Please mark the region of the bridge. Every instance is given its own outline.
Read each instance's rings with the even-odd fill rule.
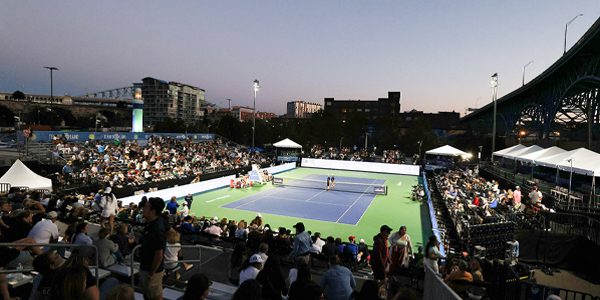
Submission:
[[[527,84],[517,89],[497,100],[497,138],[515,142],[521,138],[526,138],[540,144],[547,143],[552,140],[573,142],[580,147],[585,146],[590,149],[597,150],[600,146],[598,142],[600,135],[599,93],[600,85],[600,17],[573,47],[551,66],[541,74]],[[493,102],[460,119],[475,135],[491,135],[493,123]]]

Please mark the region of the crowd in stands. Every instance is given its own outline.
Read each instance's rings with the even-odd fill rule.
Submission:
[[[308,157],[315,158],[341,160],[360,161],[379,162],[397,164],[401,164],[405,163],[405,157],[403,153],[398,150],[383,150],[381,155],[376,155],[375,150],[371,151],[363,149],[358,149],[356,146],[352,147],[342,147],[341,149],[336,147],[325,147],[317,143],[316,145],[312,146]]]
[[[180,140],[168,137],[153,136],[143,145],[135,141],[87,141],[83,143],[68,142],[63,139],[55,139],[55,155],[64,157],[67,161],[62,170],[60,180],[64,183],[78,182],[89,183],[98,183],[102,186],[120,187],[127,185],[139,185],[147,183],[172,179],[189,178],[198,181],[201,175],[210,172],[236,169],[249,166],[254,163],[263,164],[271,164],[270,158],[258,153],[250,154],[241,146],[226,142],[220,139],[214,141],[196,142],[190,139]]]

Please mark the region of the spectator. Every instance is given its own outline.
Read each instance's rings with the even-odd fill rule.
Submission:
[[[86,222],[82,222],[78,224],[77,223],[75,234],[71,242],[74,244],[81,245],[91,246],[93,243],[92,239],[87,235],[88,230],[87,232],[88,225]]]
[[[251,252],[256,253],[260,244],[262,239],[262,235],[259,231],[258,226],[257,224],[253,224],[249,227],[249,231],[247,239],[247,247],[249,248]]]
[[[369,280],[365,282],[364,282],[361,289],[356,298],[358,300],[368,300],[381,299],[379,296],[379,292],[380,288],[378,282],[374,280]]]
[[[135,291],[128,285],[124,284],[120,284],[113,289],[109,292],[106,298],[106,300],[134,300],[135,298]]]
[[[170,200],[166,207],[166,208],[172,216],[177,214],[177,210],[179,206],[178,202],[177,204],[177,199],[174,195]]]
[[[275,254],[270,257],[264,264],[264,268],[260,271],[256,278],[258,282],[262,285],[262,295],[263,299],[277,300],[281,300],[282,295],[287,295],[287,287],[285,283],[285,280],[281,272],[280,260],[279,256]]]
[[[388,238],[390,234],[392,229],[386,225],[380,226],[380,233],[373,237],[374,243],[370,261],[373,272],[374,278],[378,280],[384,280],[386,276],[385,271],[389,260],[388,253]]]
[[[184,295],[177,300],[203,300],[208,298],[209,289],[212,283],[207,276],[202,273],[196,273],[188,280],[185,291]]]
[[[260,284],[254,279],[250,279],[243,282],[236,291],[233,296],[231,300],[262,300],[261,288]]]
[[[326,241],[325,245],[323,245],[321,254],[322,253],[326,258],[332,257],[336,255],[336,249],[335,240],[332,236],[328,236],[326,239]]]
[[[35,257],[32,264],[35,271],[39,273],[38,277],[39,280],[37,286],[34,283],[34,288],[30,297],[31,300],[45,300],[50,298],[51,294],[51,290],[52,284],[56,270],[62,264],[62,260],[58,254],[54,251],[50,251],[39,255]],[[36,282],[35,278],[33,282]]]
[[[339,257],[336,256],[329,259],[329,270],[324,273],[320,283],[321,287],[325,290],[327,300],[345,300],[349,299],[356,285],[352,272],[348,268],[339,265],[340,261]]]
[[[349,242],[345,245],[342,255],[342,261],[347,264],[351,267],[355,266],[357,262],[358,251],[358,247],[355,242],[356,238],[355,236],[349,236],[348,239]]]
[[[358,253],[357,258],[359,263],[361,263],[366,262],[369,255],[369,251],[364,239],[360,239],[359,242],[358,249]]]
[[[147,223],[144,229],[144,233],[142,238],[140,256],[140,285],[143,293],[146,299],[162,299],[162,279],[164,275],[164,254],[166,246],[166,237],[165,220],[160,217],[165,204],[162,198],[152,197],[146,203],[143,212],[144,217]]]
[[[472,274],[468,270],[468,266],[467,261],[461,260],[458,262],[458,266],[455,266],[448,275],[444,279],[454,291],[460,294],[466,292],[468,286],[465,285],[464,282],[473,282],[473,278]]]
[[[84,246],[73,249],[71,256],[56,272],[52,283],[50,292],[52,300],[75,299],[98,300],[100,297],[100,293],[94,277],[88,267],[88,262],[87,258],[91,253]]]
[[[521,190],[520,186],[516,186],[515,189],[515,191],[513,193],[513,201],[514,201],[513,205],[515,209],[519,210],[521,205],[521,199],[522,197]]]
[[[52,211],[47,214],[47,218],[35,224],[29,233],[28,237],[33,239],[36,243],[41,244],[46,244],[58,241],[59,233],[57,225],[55,223],[57,219],[58,215],[56,212]]]
[[[248,260],[242,267],[240,272],[239,279],[240,287],[244,281],[251,279],[255,279],[263,266],[263,261],[261,256],[257,254],[253,254]]]
[[[119,227],[118,234],[111,236],[111,240],[117,244],[120,252],[123,257],[129,256],[131,250],[135,245],[135,236],[129,234],[129,224],[122,223]]]
[[[294,227],[296,230],[296,235],[293,242],[293,246],[292,250],[289,255],[291,259],[300,258],[304,259],[307,264],[309,263],[310,255],[310,250],[312,245],[312,241],[309,234],[305,230],[304,224],[302,222],[298,222]]]
[[[323,299],[323,291],[320,285],[316,284],[311,278],[310,267],[306,264],[303,263],[299,265],[297,276],[297,279],[292,283],[290,287],[288,296],[288,300],[319,300]]]
[[[241,240],[246,241],[248,236],[248,232],[246,228],[246,223],[243,219],[238,222],[236,231],[235,232],[235,237],[237,240]]]
[[[230,257],[230,261],[229,280],[236,285],[239,285],[239,274],[238,270],[243,266],[244,262],[248,259],[247,255],[248,255],[246,246],[246,242],[242,240],[236,240],[233,251]]]
[[[321,237],[321,234],[319,232],[315,232],[313,236],[312,237],[312,244],[311,253],[319,254],[322,252],[322,248],[325,243],[320,237]]]
[[[101,199],[100,205],[102,209],[101,217],[103,218],[101,223],[102,227],[106,227],[106,221],[108,221],[109,228],[111,235],[114,231],[114,220],[117,213],[118,206],[116,197],[112,192],[111,186],[104,189],[104,193]]]
[[[438,260],[443,257],[442,256],[439,250],[439,242],[435,236],[431,236],[425,248],[424,259],[424,265],[427,265],[432,268],[432,269],[435,273],[439,273],[439,271]]]
[[[389,245],[396,245],[397,239],[401,239],[406,242],[406,254],[408,255],[404,256],[408,259],[410,255],[412,255],[413,252],[412,247],[412,243],[410,237],[407,233],[407,227],[403,225],[403,226],[400,227],[398,232],[396,232],[390,236],[389,241]]]
[[[178,266],[179,255],[181,254],[181,250],[180,237],[178,232],[171,228],[167,231],[166,236],[167,244],[165,252],[165,258],[164,256],[165,261],[164,266],[167,271],[171,271],[175,270]],[[186,271],[194,266],[186,263],[182,263]],[[176,278],[179,279],[180,277],[180,273],[176,271]]]
[[[106,228],[101,228],[98,233],[98,239],[93,243],[96,247],[98,254],[98,258],[100,267],[107,267],[117,263],[117,257],[119,257],[122,261],[122,257],[118,254],[119,248],[117,244],[107,238],[110,233],[110,230]]]
[[[181,213],[181,217],[183,217],[184,218],[189,216],[189,208],[187,202],[183,202],[182,204],[182,208],[180,212]]]
[[[192,195],[188,193],[185,197],[184,199],[187,204],[188,208],[191,209],[192,207],[193,200],[193,196]]]
[[[401,239],[397,239],[395,244],[390,248],[390,262],[389,273],[393,275],[398,275],[408,268],[409,264],[409,260],[407,258],[408,255],[406,250],[407,246],[407,242]]]
[[[192,234],[196,232],[194,227],[193,226],[192,222],[193,218],[192,217],[188,215],[189,216],[184,217],[182,222],[179,226],[179,229],[181,233],[186,234]]]

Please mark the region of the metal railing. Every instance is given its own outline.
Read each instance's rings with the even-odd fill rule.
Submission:
[[[95,270],[96,284],[99,287],[99,260],[97,248],[95,245],[68,244],[56,243],[38,243],[34,244],[20,243],[0,243],[0,247],[41,247],[64,248],[89,247],[94,249],[95,262],[95,266],[88,266],[88,268],[92,268]],[[33,269],[23,269],[19,270],[15,269],[1,269],[0,274],[5,274],[18,273],[29,272],[36,271]]]
[[[175,261],[164,260],[163,264],[164,263],[191,263],[198,264],[198,266],[201,266],[205,263],[202,263],[202,249],[211,250],[215,250],[215,248],[201,245],[180,245],[176,247],[179,247],[183,249],[185,248],[192,249],[198,249],[198,259],[179,260]],[[134,272],[134,265],[135,261],[134,260],[135,252],[143,246],[140,244],[133,248],[130,254],[129,263],[130,263],[129,267],[131,268],[131,287],[135,289]]]

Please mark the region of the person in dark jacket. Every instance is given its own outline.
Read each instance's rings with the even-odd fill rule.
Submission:
[[[373,237],[374,243],[370,261],[373,272],[374,278],[378,280],[384,280],[386,276],[385,271],[387,265],[389,260],[388,253],[388,238],[392,230],[392,228],[386,225],[380,226],[380,233]]]
[[[309,266],[305,264],[301,264],[298,268],[298,272],[297,279],[291,285],[289,291],[288,300],[319,300],[323,299],[323,290],[320,285],[316,283],[311,279],[311,275]]]
[[[287,295],[287,288],[284,277],[281,272],[280,259],[277,254],[271,254],[268,259],[267,259],[263,269],[260,272],[257,277],[257,281],[262,285],[262,295],[263,299],[278,300],[282,299],[282,295]]]

